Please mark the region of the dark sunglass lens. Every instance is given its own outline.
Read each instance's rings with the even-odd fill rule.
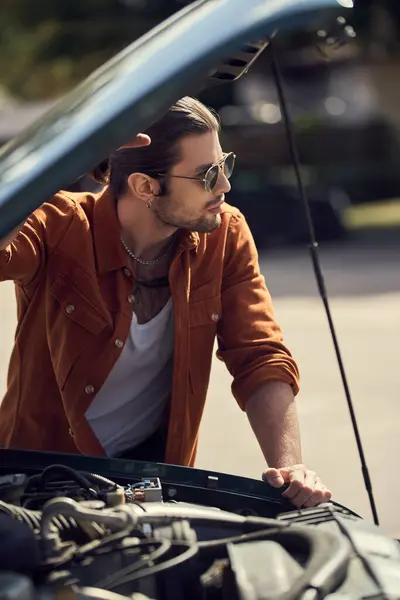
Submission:
[[[224,165],[224,172],[225,176],[229,179],[232,174],[234,168],[235,160],[235,156],[234,154],[230,154],[226,157]]]
[[[217,182],[219,173],[219,169],[218,165],[215,165],[209,169],[206,176],[208,191],[212,191],[215,186]]]

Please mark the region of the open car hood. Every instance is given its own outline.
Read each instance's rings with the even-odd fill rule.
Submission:
[[[221,82],[231,81],[244,74],[272,37],[290,29],[311,26],[318,28],[328,20],[347,15],[352,4],[351,0],[231,0],[198,0],[133,43],[90,76],[33,125],[3,148],[0,154],[0,237],[6,235],[49,197],[72,182],[137,133],[144,130],[179,98]]]

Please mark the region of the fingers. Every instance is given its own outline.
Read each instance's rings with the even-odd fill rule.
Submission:
[[[315,492],[315,488],[317,480],[316,474],[312,471],[306,470],[303,474],[303,480],[299,482],[298,477],[294,482],[289,485],[288,492],[292,486],[292,493],[287,496],[294,505],[299,508],[303,506],[312,499]]]
[[[135,143],[137,147],[142,146],[146,146],[150,145],[151,141],[151,138],[146,134],[139,133],[133,141],[133,143],[132,147],[135,147]]]
[[[295,501],[296,497],[301,493],[304,488],[306,476],[306,469],[300,468],[294,468],[289,474],[289,485],[287,489],[282,493],[282,497],[292,502],[296,506],[298,505]]]
[[[309,508],[331,500],[332,494],[321,481],[314,471],[309,470],[303,464],[290,467],[278,469],[267,469],[263,475],[263,479],[271,485],[278,488],[285,483],[289,484],[287,489],[282,493],[282,497],[288,500],[297,508]]]
[[[263,480],[268,483],[272,486],[276,488],[279,488],[283,486],[285,482],[283,477],[279,469],[270,468],[265,471],[262,476]]]
[[[139,133],[130,141],[126,144],[121,146],[120,149],[125,148],[134,148],[143,147],[147,146],[151,144],[151,139],[147,134]]]
[[[330,501],[332,497],[331,491],[318,479],[315,488],[313,495],[304,503],[303,508],[309,508]]]

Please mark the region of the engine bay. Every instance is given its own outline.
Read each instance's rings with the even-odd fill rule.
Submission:
[[[137,600],[192,599],[292,599],[400,597],[400,549],[398,541],[384,535],[378,527],[361,519],[345,508],[331,502],[311,509],[285,511],[273,518],[233,511],[175,499],[166,491],[159,477],[134,478],[122,484],[97,473],[76,469],[64,464],[50,464],[37,473],[7,472],[0,477],[0,600],[65,600],[116,600],[126,598]]]

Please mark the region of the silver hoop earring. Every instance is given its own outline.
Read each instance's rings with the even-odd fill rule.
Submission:
[[[147,208],[150,209],[152,204],[152,199],[149,199],[147,202]]]

